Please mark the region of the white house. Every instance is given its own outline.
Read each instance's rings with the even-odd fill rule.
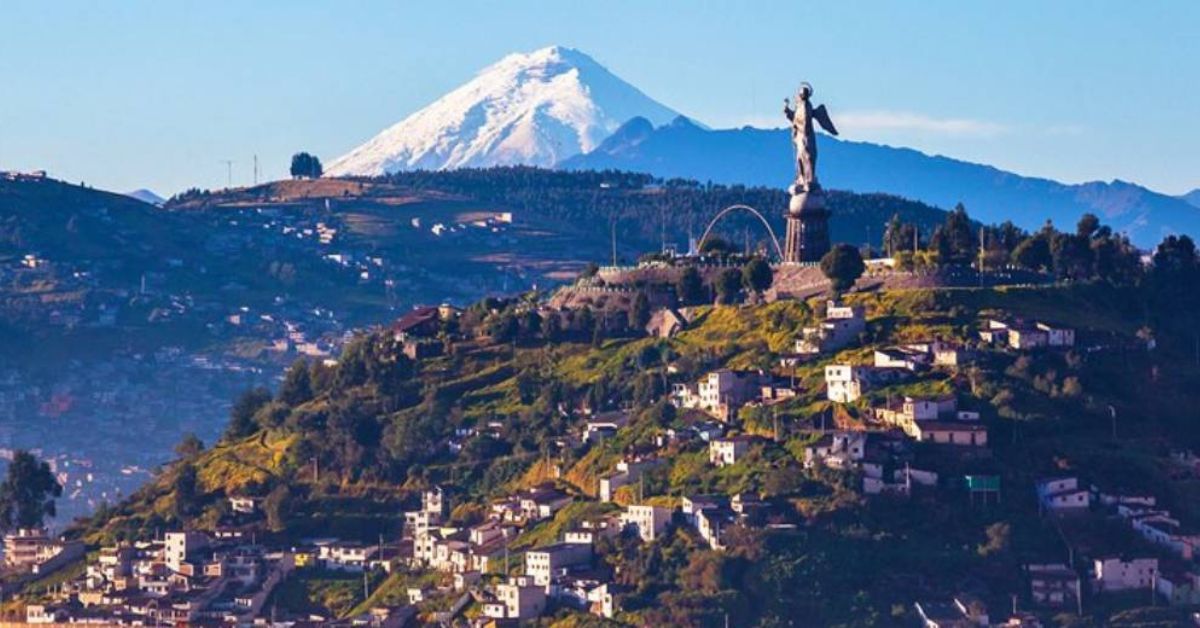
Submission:
[[[1149,589],[1154,585],[1158,571],[1158,558],[1143,557],[1139,558],[1104,557],[1094,559],[1092,579],[1093,590],[1097,592],[1107,592],[1140,589]]]
[[[560,543],[526,551],[525,556],[525,574],[533,578],[533,582],[541,586],[550,585],[554,577],[573,567],[584,566],[591,563],[593,549],[591,545],[574,543]]]
[[[551,517],[560,509],[573,501],[571,496],[555,488],[548,486],[540,486],[521,492],[518,496],[521,514],[526,521],[537,521]]]
[[[736,522],[736,513],[730,506],[730,501],[728,496],[717,494],[711,495],[692,495],[683,497],[681,503],[681,511],[688,524],[696,529],[700,536],[714,549],[723,549],[721,538],[728,527]]]
[[[319,547],[319,557],[324,567],[334,570],[356,572],[360,572],[365,570],[370,559],[378,550],[378,546],[349,541],[343,541],[324,544]]]
[[[829,300],[826,309],[826,317],[819,325],[803,328],[801,336],[795,343],[795,353],[802,355],[810,355],[837,350],[850,344],[865,330],[865,317],[863,308],[855,306],[844,306]]]
[[[1133,530],[1150,542],[1165,548],[1182,558],[1189,561],[1193,559],[1197,548],[1200,544],[1200,535],[1182,526],[1180,521],[1165,514],[1153,514],[1151,515],[1131,518],[1131,522]]]
[[[960,366],[969,359],[969,355],[966,349],[961,345],[943,342],[934,342],[932,349],[933,361],[934,366],[942,366],[955,367]]]
[[[598,483],[598,494],[600,501],[609,502],[614,500],[616,490],[621,487],[638,481],[642,474],[648,470],[661,464],[663,460],[659,458],[650,458],[646,459],[624,459],[618,462],[615,471],[599,478]]]
[[[546,605],[546,588],[533,582],[528,578],[517,577],[496,586],[497,605],[485,605],[484,610],[487,616],[499,619],[512,619],[522,621],[530,621],[540,616],[544,612]]]
[[[258,504],[262,501],[258,498],[246,496],[229,496],[228,501],[232,512],[240,514],[254,514],[258,509]]]
[[[1200,574],[1193,570],[1174,569],[1169,572],[1164,568],[1156,575],[1155,589],[1158,595],[1162,597],[1172,606],[1193,605],[1200,604]]]
[[[748,450],[753,438],[747,435],[740,435],[729,437],[724,437],[712,440],[709,444],[709,457],[710,463],[719,467],[735,464],[743,457]]]
[[[1025,565],[1025,570],[1030,582],[1031,597],[1034,603],[1041,606],[1056,607],[1062,607],[1075,604],[1081,594],[1081,581],[1077,572],[1066,565],[1061,563],[1037,563]]]
[[[915,439],[921,442],[929,442],[937,444],[976,447],[986,447],[988,443],[988,429],[980,423],[971,421],[934,421],[917,421],[912,424],[912,434]]]
[[[925,344],[914,344],[882,348],[874,351],[874,364],[875,368],[894,369],[902,369],[912,371],[917,370],[927,365],[930,357],[929,346]]]
[[[1052,347],[1070,347],[1075,345],[1075,329],[1050,324],[1043,322],[1038,322],[1035,327],[1046,334],[1046,345]]]
[[[842,403],[849,403],[859,399],[868,387],[868,372],[865,368],[844,364],[833,364],[825,367],[825,379],[827,390],[827,398],[832,401]]]
[[[644,542],[651,542],[655,540],[666,530],[671,518],[671,511],[666,508],[648,505],[630,505],[621,516],[622,527],[635,531]]]
[[[1039,503],[1044,512],[1055,514],[1068,514],[1074,512],[1086,511],[1090,507],[1091,499],[1091,493],[1085,488],[1081,488],[1077,478],[1072,477],[1042,479],[1036,483],[1036,490]]]
[[[172,571],[177,572],[182,571],[182,564],[200,550],[208,547],[209,543],[208,537],[200,532],[189,531],[169,532],[164,535],[163,560]]]
[[[868,436],[866,432],[853,431],[839,431],[824,435],[815,442],[805,448],[805,455],[804,464],[805,468],[813,468],[818,461],[828,467],[836,469],[851,469],[865,457]]]
[[[957,401],[954,395],[945,395],[938,397],[917,397],[907,396],[899,403],[886,404],[873,410],[876,419],[885,423],[898,426],[911,436],[915,438],[914,424],[924,421],[934,421],[945,415],[955,413],[957,409]]]
[[[758,377],[758,373],[746,373],[725,369],[709,373],[700,380],[697,387],[699,402],[697,407],[723,420],[729,420],[734,417],[739,406],[754,398]]]

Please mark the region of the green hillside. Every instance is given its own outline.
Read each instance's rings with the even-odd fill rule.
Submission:
[[[457,521],[477,521],[488,501],[547,478],[546,463],[561,469],[560,485],[576,495],[594,495],[597,475],[609,471],[623,453],[648,446],[661,431],[693,420],[661,401],[668,383],[693,379],[714,367],[765,368],[801,383],[798,396],[768,409],[744,408],[733,429],[764,436],[738,465],[712,468],[703,447],[679,444],[639,486],[643,499],[670,505],[682,495],[709,492],[757,494],[801,523],[791,530],[749,532],[734,538],[725,553],[704,549],[685,528],[643,550],[621,543],[599,546],[605,562],[619,568],[617,581],[630,585],[623,618],[634,623],[709,624],[729,613],[742,625],[805,616],[820,624],[879,625],[904,620],[914,599],[960,593],[966,582],[1003,609],[1009,593],[1022,592],[1018,566],[1029,560],[1064,560],[1066,550],[1056,531],[1038,516],[1032,489],[1036,477],[1072,472],[1108,489],[1151,492],[1185,520],[1199,517],[1196,480],[1178,478],[1167,458],[1173,449],[1200,446],[1200,433],[1194,426],[1200,370],[1188,348],[1164,341],[1147,351],[1145,302],[1139,290],[1081,283],[1070,287],[904,291],[850,295],[849,303],[866,307],[869,324],[860,344],[792,369],[778,365],[801,326],[813,323],[820,302],[700,308],[691,327],[673,339],[619,338],[588,342],[568,325],[535,324],[526,301],[492,301],[469,308],[446,338],[449,354],[415,363],[400,355],[390,335],[364,335],[349,348],[336,367],[295,367],[276,398],[242,415],[225,440],[197,456],[176,462],[130,500],[101,513],[75,532],[92,542],[134,537],[175,525],[210,527],[231,520],[222,496],[244,494],[268,495],[267,527],[282,538],[296,539],[318,532],[369,541],[398,532],[400,510],[414,501],[416,489],[436,483],[454,486]],[[824,426],[861,424],[869,404],[895,395],[948,393],[981,415],[990,432],[991,457],[964,460],[921,446],[918,460],[936,461],[947,488],[907,500],[864,497],[850,475],[802,466],[804,449]],[[864,400],[831,410],[822,388],[823,367],[830,362],[869,360],[871,348],[938,337],[975,346],[980,317],[991,314],[1042,320],[1077,328],[1075,349],[1026,355],[983,347],[972,365],[874,389]],[[614,437],[597,446],[555,445],[561,436],[579,431],[582,406],[600,410],[629,405],[633,420]],[[953,483],[964,473],[998,473],[1002,488],[1000,504],[974,508]],[[548,542],[584,512],[576,508],[523,542]],[[497,319],[518,320],[513,338],[496,342]],[[454,430],[471,428],[496,436],[460,439]],[[466,440],[458,455],[445,447],[451,440]],[[1117,440],[1112,439],[1112,412],[1117,416]]]

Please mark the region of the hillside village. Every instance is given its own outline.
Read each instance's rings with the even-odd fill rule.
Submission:
[[[1064,286],[1005,289],[889,291],[755,305],[663,307],[595,320],[589,310],[555,309],[553,300],[489,300],[462,310],[448,305],[413,309],[386,329],[352,339],[340,358],[292,366],[275,401],[260,406],[210,450],[187,453],[129,501],[61,539],[24,529],[6,536],[9,591],[23,591],[9,611],[40,623],[248,623],[267,617],[293,624],[402,625],[411,622],[471,625],[550,622],[584,614],[619,622],[707,623],[728,616],[738,599],[689,608],[689,594],[724,599],[727,576],[706,575],[705,560],[727,571],[776,547],[781,559],[827,535],[830,548],[855,544],[840,531],[843,511],[927,533],[933,521],[960,522],[963,547],[904,534],[879,556],[902,576],[916,568],[919,580],[900,586],[852,580],[884,601],[895,623],[932,626],[1037,626],[1151,606],[1168,618],[1200,603],[1200,569],[1195,564],[1197,509],[1180,500],[1195,484],[1200,465],[1187,440],[1164,447],[1150,433],[1120,436],[1117,430],[1171,430],[1171,417],[1117,419],[1137,407],[1095,386],[1117,369],[1166,358],[1151,337],[1129,326],[1122,311],[1095,305],[1111,287]],[[334,412],[346,386],[364,386],[402,422],[433,440],[408,442],[386,427],[381,440],[404,447],[390,454],[420,461],[394,489],[370,488],[379,437],[327,451],[307,441],[306,414]],[[1099,446],[1155,457],[1153,476],[1089,467]],[[844,607],[812,606],[802,597],[771,601],[757,612],[819,612],[823,622],[874,623]],[[943,567],[909,558],[904,546],[941,555]],[[665,581],[644,571],[665,560],[674,565]],[[444,415],[444,426],[411,422]]]
[[[492,628],[1200,628],[1200,168],[1198,3],[873,3],[473,3],[154,3],[152,9],[65,3],[6,3],[0,23],[6,87],[0,111],[0,626]]]
[[[675,181],[668,185],[646,176],[626,173],[565,173],[519,168],[403,175],[371,181],[326,179],[282,181],[248,188],[186,191],[158,206],[59,180],[44,172],[0,172],[0,283],[7,288],[0,304],[0,336],[11,350],[0,355],[0,450],[34,449],[54,464],[71,488],[60,502],[60,525],[135,490],[153,469],[170,458],[173,445],[189,431],[209,443],[218,437],[236,391],[277,381],[285,367],[295,359],[333,360],[357,328],[376,325],[421,302],[464,305],[484,294],[548,287],[574,277],[590,260],[605,256],[611,247],[593,237],[591,218],[577,216],[584,203],[601,203],[592,212],[620,210],[618,255],[626,260],[660,237],[640,216],[648,205],[703,207],[746,196],[768,198],[776,191],[735,189]],[[941,211],[898,199],[846,196],[838,199],[848,221],[865,209],[882,221],[885,209],[926,222]],[[136,443],[123,437],[133,425],[148,438]],[[122,408],[126,421],[109,421],[111,408]],[[47,440],[50,430],[67,436]],[[730,229],[744,225],[734,216]]]
[[[142,273],[129,303],[166,298],[141,324],[180,324],[203,312],[205,335],[237,350],[204,356],[175,346],[121,355],[93,372],[121,385],[118,393],[88,379],[40,387],[15,370],[2,397],[11,418],[32,408],[54,422],[81,422],[75,456],[40,451],[66,500],[87,500],[96,513],[61,530],[17,526],[5,536],[4,617],[33,623],[374,625],[602,622],[681,625],[760,624],[807,615],[820,625],[1073,625],[1077,622],[1175,621],[1199,605],[1196,442],[1187,434],[1195,356],[1164,339],[1186,334],[1186,318],[1151,314],[1188,301],[1174,278],[1197,276],[1183,243],[1171,239],[1148,261],[1091,216],[1074,232],[981,229],[978,242],[962,207],[924,239],[896,214],[883,237],[892,257],[867,256],[856,276],[841,280],[819,265],[768,265],[758,251],[715,239],[643,256],[636,265],[592,266],[556,291],[400,308],[391,324],[357,331],[331,308],[302,307],[292,298],[202,308],[193,296],[171,293],[171,267],[185,273],[192,261],[167,262],[162,278]],[[362,287],[401,295],[413,286],[387,283],[400,268],[380,253],[346,246],[350,215],[263,210],[254,191],[218,197],[195,191],[167,203],[178,211],[208,211],[234,235],[249,229]],[[179,442],[176,460],[107,468],[102,452],[127,445],[128,433],[88,429],[79,407],[138,407],[183,421],[214,406],[230,414],[225,431]],[[438,240],[476,231],[503,239],[515,223],[512,213],[493,213],[459,224],[412,219],[396,227]],[[42,253],[14,258],[14,271],[36,286],[63,273]],[[189,404],[166,410],[154,401],[154,389],[196,379]],[[270,382],[270,365],[294,360],[273,391],[259,386],[233,399],[237,384]],[[112,321],[108,327],[129,326],[127,307],[114,305]],[[143,434],[143,443],[179,432],[176,424]],[[191,372],[233,373],[218,385]],[[66,329],[105,327],[81,316]],[[889,566],[884,578],[868,567],[876,560]]]

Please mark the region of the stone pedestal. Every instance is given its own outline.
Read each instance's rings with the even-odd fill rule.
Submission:
[[[828,220],[830,213],[826,207],[824,194],[820,188],[809,190],[797,190],[793,187],[786,218],[786,239],[783,253],[785,262],[795,263],[818,262],[830,249],[830,242]]]

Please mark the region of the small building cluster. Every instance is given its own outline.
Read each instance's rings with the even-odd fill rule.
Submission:
[[[1044,348],[1066,348],[1075,346],[1075,330],[1069,327],[1057,325],[1041,321],[1030,322],[1018,319],[1006,319],[992,318],[985,321],[979,332],[980,340],[996,346],[1006,346],[1012,349],[1025,350]]]
[[[753,401],[768,403],[794,396],[794,390],[790,385],[760,371],[737,371],[729,369],[721,369],[707,374],[697,382],[679,383],[673,385],[671,401],[676,407],[684,409],[698,409],[725,422],[733,421],[741,407]]]
[[[848,346],[857,340],[867,327],[863,307],[842,305],[830,300],[826,306],[825,318],[817,325],[803,328],[801,335],[795,342],[794,352],[800,356],[809,356],[836,351]]]
[[[213,535],[189,531],[167,532],[161,539],[101,547],[94,559],[89,558],[82,574],[66,581],[53,592],[49,602],[27,605],[26,618],[27,623],[84,623],[116,625],[159,623],[230,623],[247,622],[259,616],[269,595],[295,565],[290,551],[271,551],[245,539],[238,533]]]

